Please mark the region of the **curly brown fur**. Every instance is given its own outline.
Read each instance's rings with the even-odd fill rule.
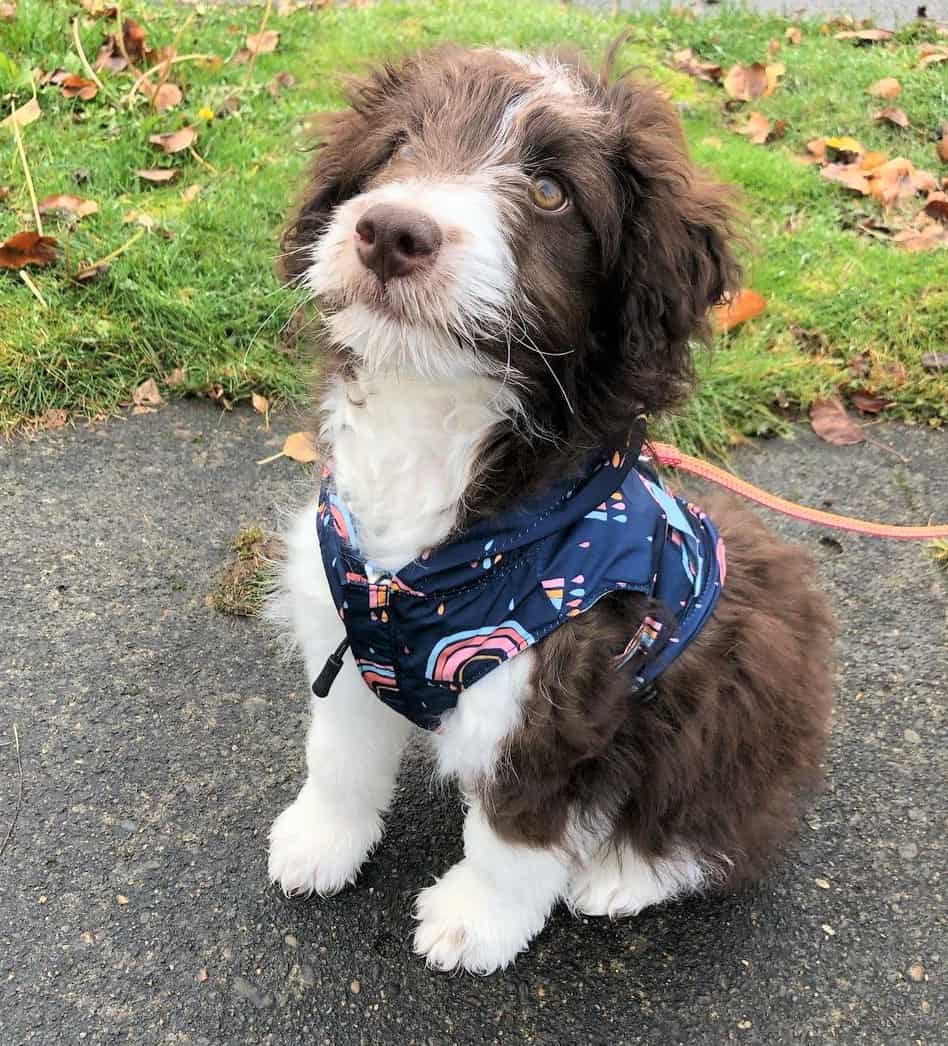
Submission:
[[[611,597],[544,640],[534,677],[535,688],[522,730],[510,739],[496,777],[486,786],[484,798],[497,832],[538,845],[562,844],[576,812],[588,821],[614,820],[613,843],[628,843],[649,860],[668,856],[684,843],[698,859],[732,883],[760,873],[796,823],[800,801],[819,784],[832,700],[830,665],[835,626],[827,599],[815,588],[812,563],[800,548],[777,539],[754,515],[725,497],[710,497],[705,507],[718,526],[728,549],[728,579],[714,615],[698,639],[658,681],[656,699],[644,704],[632,691],[629,679],[611,668],[608,655],[619,652],[649,607],[644,597]]]

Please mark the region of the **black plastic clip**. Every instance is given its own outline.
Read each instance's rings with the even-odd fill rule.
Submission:
[[[316,679],[312,685],[312,693],[319,698],[326,698],[342,666],[344,656],[349,646],[349,641],[347,636],[329,657]]]

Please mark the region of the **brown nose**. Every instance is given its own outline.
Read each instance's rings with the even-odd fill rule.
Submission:
[[[442,234],[437,224],[424,213],[408,207],[392,204],[376,204],[368,209],[356,224],[356,249],[361,262],[384,282],[392,278],[406,276],[432,261],[442,243]]]

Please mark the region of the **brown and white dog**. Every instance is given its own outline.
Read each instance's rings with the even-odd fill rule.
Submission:
[[[633,424],[634,403],[653,416],[681,404],[692,386],[691,344],[706,335],[708,309],[736,284],[728,195],[693,168],[673,109],[653,87],[594,72],[577,59],[448,48],[382,68],[352,89],[349,109],[334,116],[285,242],[284,273],[318,299],[325,321],[322,437],[367,558],[393,571],[478,519],[573,472],[597,449],[621,445]],[[453,714],[429,737],[439,772],[458,781],[465,797],[464,858],[418,896],[415,948],[433,967],[488,972],[508,965],[539,931],[557,901],[589,915],[625,916],[684,893],[737,882],[760,873],[794,824],[800,795],[817,783],[830,715],[832,619],[803,552],[774,538],[749,512],[713,498],[707,508],[728,546],[728,578],[714,616],[696,641],[659,679],[657,700],[646,704],[633,697],[630,677],[610,665],[649,609],[645,596],[614,593],[464,691]],[[351,883],[381,834],[410,724],[373,696],[348,657],[328,700],[314,702],[306,749],[308,776],[298,796],[271,827],[268,873],[286,892],[329,895]],[[317,546],[314,500],[287,534],[288,556],[271,614],[292,630],[313,680],[342,635]]]

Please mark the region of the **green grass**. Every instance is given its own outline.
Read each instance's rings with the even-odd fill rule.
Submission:
[[[187,380],[164,394],[199,393],[218,383],[232,402],[261,391],[279,406],[306,397],[310,365],[304,349],[281,334],[297,304],[272,275],[278,232],[303,165],[309,114],[340,105],[340,81],[368,61],[444,40],[529,48],[574,42],[596,57],[622,27],[633,31],[622,60],[659,79],[681,108],[696,159],[742,188],[749,221],[748,281],[769,299],[767,313],[724,339],[702,364],[702,387],[686,414],[669,427],[674,437],[693,450],[720,451],[735,435],[779,430],[785,417],[842,384],[868,387],[893,399],[892,415],[936,424],[948,420],[948,378],[924,372],[919,357],[948,343],[948,251],[912,255],[854,233],[858,214],[874,210],[794,160],[809,138],[844,133],[931,170],[938,168],[931,133],[948,112],[948,65],[917,69],[917,29],[884,48],[858,48],[820,34],[817,24],[804,24],[804,43],[780,52],[788,71],[775,95],[744,107],[790,121],[785,139],[767,147],[752,145],[728,127],[742,115],[726,110],[723,92],[666,68],[669,52],[687,46],[722,65],[764,58],[770,38],[782,39],[788,21],[733,11],[697,22],[667,13],[610,20],[571,6],[527,0],[434,0],[273,15],[269,26],[282,32],[279,50],[258,58],[250,80],[247,66],[226,61],[259,26],[260,8],[206,8],[182,32],[178,53],[207,52],[226,59],[218,69],[193,61],[176,66],[173,78],[186,91],[183,106],[159,117],[141,100],[130,108],[121,103],[131,83],[123,76],[104,77],[108,90],[89,103],[65,100],[54,86],[38,91],[44,116],[22,132],[38,196],[71,191],[98,201],[101,211],[71,227],[47,218],[47,230],[62,242],[66,256],[56,268],[30,270],[48,307],[43,309],[15,273],[0,270],[0,429],[8,432],[55,407],[83,417],[112,412],[142,380],[184,367]],[[79,4],[62,0],[20,0],[17,21],[0,23],[0,97],[5,111],[29,99],[31,69],[82,71],[68,29]],[[13,189],[0,206],[0,239],[32,224],[30,202],[11,135],[0,130],[0,183]],[[897,76],[904,88],[898,103],[914,121],[910,132],[883,129],[869,118],[877,104],[863,89],[882,76]],[[191,9],[127,1],[124,10],[144,26],[152,46],[168,45]],[[124,218],[143,211],[157,222],[97,282],[78,286],[67,276],[125,243],[138,227]],[[146,142],[149,134],[197,125],[197,150],[214,172],[185,153],[166,158]],[[133,170],[165,165],[181,169],[176,183],[147,188]],[[91,59],[110,24],[82,20],[82,43]],[[290,72],[298,82],[274,100],[266,86],[278,72]],[[858,353],[872,362],[867,378],[852,378],[847,362]],[[203,119],[233,96],[241,102],[234,115]],[[188,204],[181,193],[195,183],[203,191]]]

